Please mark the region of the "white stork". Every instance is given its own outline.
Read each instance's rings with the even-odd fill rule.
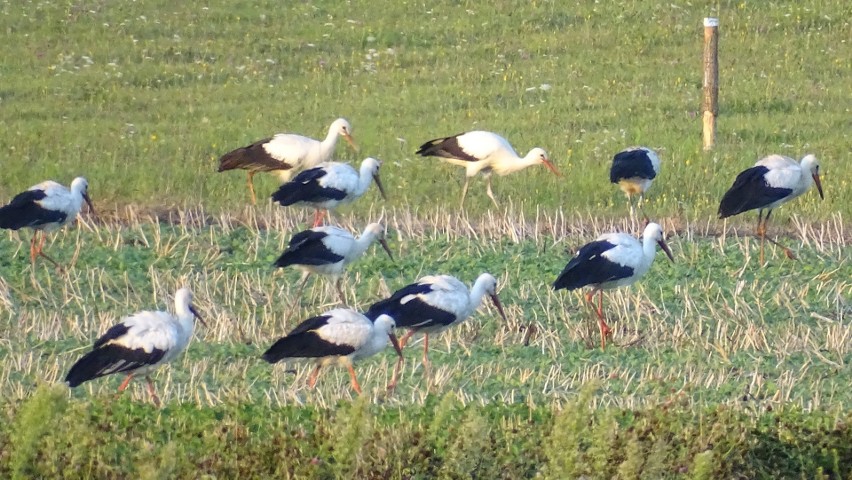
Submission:
[[[293,265],[303,271],[302,279],[293,303],[297,301],[311,273],[337,278],[335,284],[342,303],[345,304],[345,296],[341,286],[343,272],[348,265],[362,256],[374,241],[378,241],[393,261],[393,256],[385,238],[385,227],[380,223],[373,223],[368,225],[357,239],[348,231],[332,226],[317,227],[297,233],[291,238],[288,247],[276,261],[275,266],[282,268]]]
[[[497,203],[492,191],[491,178],[492,173],[503,176],[537,164],[543,164],[558,176],[562,176],[549,159],[545,151],[537,147],[532,149],[525,157],[521,158],[506,139],[499,135],[486,131],[472,131],[452,136],[431,140],[420,146],[416,153],[422,156],[433,156],[441,158],[452,164],[466,167],[466,177],[462,192],[461,207],[463,208],[464,202],[471,177],[481,173],[485,175],[487,183],[487,194],[496,207]]]
[[[159,406],[160,402],[149,374],[159,366],[172,360],[187,347],[194,329],[194,317],[207,326],[192,304],[192,292],[187,288],[181,288],[175,294],[175,315],[161,311],[143,311],[124,318],[121,322],[113,326],[94,343],[93,349],[74,364],[64,380],[73,388],[84,382],[113,373],[128,373],[118,390],[120,393],[126,389],[134,375],[145,375],[149,393],[155,405]]]
[[[822,200],[824,196],[819,174],[821,164],[813,154],[807,154],[799,163],[788,157],[775,154],[759,160],[754,166],[740,173],[730,188],[723,197],[718,210],[719,218],[725,218],[754,209],[759,209],[757,233],[761,240],[760,263],[764,262],[764,241],[766,237],[766,225],[773,209],[800,196],[807,191],[815,184]],[[796,258],[791,250],[770,239],[772,243],[782,248],[789,259]],[[762,214],[766,210],[765,218]]]
[[[382,197],[387,199],[379,175],[381,161],[368,156],[362,163],[358,172],[348,164],[336,162],[328,162],[302,172],[290,181],[281,185],[272,196],[273,201],[283,206],[302,204],[313,206],[316,210],[313,227],[320,226],[324,214],[320,211],[335,208],[339,205],[353,202],[364,194],[374,180]]]
[[[605,321],[602,309],[602,291],[619,287],[631,285],[644,276],[650,268],[655,257],[658,244],[673,263],[672,254],[664,239],[662,227],[656,223],[648,223],[644,230],[641,242],[631,235],[624,233],[609,233],[601,235],[594,241],[583,246],[569,262],[557,278],[553,285],[554,290],[566,289],[572,290],[587,286],[593,287],[586,295],[586,301],[593,305],[594,294],[598,293],[597,313],[601,336],[601,348],[605,349],[607,336],[612,333]]]
[[[248,176],[247,182],[253,205],[256,201],[252,177],[258,172],[272,172],[278,175],[281,182],[287,182],[294,174],[330,160],[334,152],[338,136],[342,136],[356,152],[357,147],[351,134],[352,128],[346,119],[339,118],[330,125],[326,138],[322,141],[295,134],[280,133],[224,154],[219,160],[219,172],[235,169],[247,170]]]
[[[316,359],[316,366],[309,378],[308,386],[314,389],[321,366],[337,363],[346,367],[350,375],[352,388],[360,395],[361,389],[354,371],[353,362],[373,355],[384,349],[390,339],[399,357],[398,366],[402,361],[402,355],[399,344],[393,330],[395,325],[394,319],[386,315],[380,316],[373,321],[354,310],[339,308],[305,320],[284,337],[277,340],[262,356],[265,361],[272,363],[302,359]],[[392,383],[389,388],[394,388]]]
[[[505,314],[496,292],[497,281],[490,273],[483,273],[478,277],[470,290],[466,285],[456,278],[448,275],[424,276],[417,281],[398,290],[390,297],[373,304],[366,313],[367,318],[374,319],[385,313],[395,319],[397,327],[409,329],[399,342],[403,348],[413,334],[420,332],[425,333],[423,358],[424,365],[428,363],[428,342],[429,334],[437,334],[463,322],[480,306],[484,295],[490,296],[501,317],[506,320]]]
[[[644,200],[644,194],[651,186],[660,171],[660,162],[658,154],[652,149],[645,147],[631,147],[618,153],[614,156],[610,172],[610,181],[614,184],[618,184],[627,197],[632,217],[634,209],[633,195],[639,194],[639,206]]]
[[[0,228],[16,230],[26,227],[33,229],[34,233],[31,242],[31,260],[34,264],[37,256],[42,256],[56,266],[61,268],[58,263],[44,253],[45,232],[54,231],[68,224],[76,218],[82,207],[83,200],[89,205],[91,212],[96,214],[87,192],[88,188],[88,181],[82,177],[77,177],[71,183],[70,190],[55,181],[44,181],[15,196],[8,205],[0,207]],[[37,243],[40,231],[42,239]]]

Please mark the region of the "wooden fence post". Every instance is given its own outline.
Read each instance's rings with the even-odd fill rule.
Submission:
[[[718,114],[718,28],[719,22],[717,18],[704,18],[704,43],[703,66],[704,77],[703,82],[703,100],[702,104],[703,120],[703,148],[706,152],[714,147],[716,132],[716,118]]]

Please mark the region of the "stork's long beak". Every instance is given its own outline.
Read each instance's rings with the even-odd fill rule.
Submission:
[[[672,254],[667,244],[664,239],[663,241],[662,239],[657,242],[658,244],[661,248],[667,255],[669,257],[670,261],[674,263],[674,259]]]
[[[195,306],[190,305],[189,308],[190,312],[206,327],[208,327],[207,323],[205,322],[198,312],[194,307]]]
[[[376,184],[379,189],[380,193],[384,200],[387,200],[386,194],[380,179],[378,172],[373,175],[374,180]]]
[[[387,242],[385,238],[380,238],[378,241],[383,248],[391,259],[392,261],[396,261],[395,260],[389,247]]]
[[[549,159],[543,159],[542,161],[545,166],[550,170],[557,176],[561,177],[562,175],[556,168],[554,164],[549,161]]]
[[[93,216],[97,217],[97,214],[87,193],[83,193],[82,196],[85,201],[88,205],[90,210],[93,215]],[[821,188],[820,191],[821,193]]]
[[[403,357],[402,351],[398,340],[395,334],[392,331],[388,333],[389,338],[395,350],[400,358],[402,359]]]
[[[508,322],[507,318],[505,314],[500,301],[497,295],[495,294],[491,294],[488,296],[490,296],[501,317],[502,317],[504,321]]]
[[[344,132],[343,137],[356,153],[359,151],[359,148],[355,142],[353,137],[349,134]]]
[[[824,195],[819,174],[815,172],[812,176],[815,183],[821,199],[824,199]]]

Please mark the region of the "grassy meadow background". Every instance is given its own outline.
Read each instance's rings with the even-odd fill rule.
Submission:
[[[0,2],[0,132],[0,200],[49,177],[63,183],[84,174],[101,221],[84,214],[78,225],[49,237],[48,253],[73,265],[60,275],[47,264],[29,265],[26,231],[0,234],[0,477],[74,477],[493,478],[852,478],[850,278],[850,174],[852,5],[836,0],[792,2],[402,2],[144,2]],[[482,270],[496,274],[509,322],[502,322],[490,306],[433,342],[429,374],[420,363],[421,342],[410,345],[401,382],[393,396],[384,391],[394,360],[390,350],[363,362],[357,371],[366,395],[354,398],[345,371],[325,370],[315,391],[306,390],[307,368],[270,367],[257,358],[272,341],[303,319],[336,305],[328,281],[310,283],[296,313],[287,310],[299,273],[270,266],[308,214],[267,204],[249,207],[244,172],[215,173],[218,155],[283,130],[321,138],[338,115],[350,120],[360,153],[338,146],[340,160],[358,162],[367,155],[382,159],[388,203],[373,192],[333,217],[352,231],[385,213],[397,262],[373,249],[349,270],[346,296],[359,309],[420,276],[441,271],[471,282]],[[664,166],[645,209],[667,229],[676,262],[660,257],[642,283],[605,295],[615,343],[603,353],[580,292],[554,292],[548,287],[577,246],[612,228],[633,231],[622,194],[606,181],[612,154],[636,143],[659,149]],[[113,399],[120,378],[101,379],[73,391],[56,384],[96,337],[123,315],[146,308],[170,308],[174,289],[188,283],[210,328],[200,327],[186,354],[154,376],[165,407],[156,410],[139,384]],[[812,192],[774,213],[770,229],[800,255],[793,263],[772,247],[765,266],[758,265],[751,213],[723,223],[714,218],[719,199],[738,172],[770,152],[796,157],[813,152],[822,160],[825,201]],[[463,177],[461,169],[412,153],[425,140],[477,128],[501,132],[523,153],[534,146],[544,147],[565,176],[536,167],[494,181],[500,209],[492,208],[480,180],[471,185],[466,213],[456,209]],[[720,17],[720,114],[716,149],[701,151],[702,20],[704,16]],[[261,200],[275,189],[275,180],[259,174],[255,181]]]

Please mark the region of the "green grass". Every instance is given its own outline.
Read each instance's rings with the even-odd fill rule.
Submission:
[[[3,153],[0,199],[49,177],[64,183],[85,174],[103,223],[84,222],[50,237],[47,253],[72,266],[61,276],[46,264],[28,265],[28,232],[6,232],[0,239],[0,477],[134,477],[435,478],[850,478],[850,361],[850,189],[848,85],[851,5],[842,1],[673,3],[631,2],[502,2],[491,6],[472,2],[238,2],[8,2],[0,4],[0,30],[8,34],[0,69],[0,149]],[[389,349],[357,367],[364,397],[354,397],[345,370],[326,369],[313,392],[305,387],[309,366],[297,366],[295,374],[258,359],[266,347],[303,319],[336,306],[336,296],[326,280],[310,283],[296,312],[287,310],[299,273],[270,267],[305,214],[273,206],[249,207],[242,172],[214,173],[219,154],[282,130],[321,137],[337,115],[351,120],[360,153],[337,147],[340,160],[355,162],[368,155],[384,159],[383,179],[392,196],[385,204],[373,193],[333,217],[354,230],[383,213],[391,228],[395,262],[376,249],[350,269],[346,292],[352,307],[363,307],[427,273],[451,273],[468,282],[485,270],[497,275],[509,322],[502,322],[490,306],[431,342],[429,373],[420,363],[420,340],[409,346],[399,387],[391,396],[384,390],[395,361]],[[622,196],[606,179],[612,154],[635,143],[660,149],[664,164],[645,209],[669,231],[675,264],[661,256],[641,284],[605,295],[615,345],[601,352],[596,328],[580,292],[554,292],[548,287],[577,246],[612,228],[633,232]],[[97,336],[124,315],[143,309],[166,309],[180,285],[189,285],[210,328],[199,327],[186,353],[153,376],[165,408],[154,409],[140,383],[113,400],[120,377],[103,378],[71,391],[56,385]],[[739,216],[728,225],[714,220],[718,200],[738,172],[769,152],[799,158],[810,151],[823,160],[825,201],[810,193],[774,214],[770,230],[800,255],[794,263],[770,247],[766,266],[758,266],[756,241],[738,232],[753,228],[753,216]],[[480,182],[472,185],[466,214],[455,209],[463,178],[460,169],[412,153],[425,140],[474,128],[502,132],[522,153],[535,145],[547,149],[565,177],[536,167],[494,182],[501,209],[493,209]],[[719,138],[713,153],[700,151],[701,19],[711,14],[721,17]],[[259,196],[272,192],[275,179],[257,176]]]
[[[368,155],[385,160],[384,175],[395,206],[456,204],[463,172],[438,160],[416,158],[413,151],[425,140],[475,127],[504,133],[523,152],[536,145],[546,148],[566,176],[558,179],[539,167],[497,181],[497,195],[528,213],[541,209],[620,216],[625,206],[606,180],[611,154],[634,143],[660,148],[665,167],[652,192],[651,214],[709,218],[735,174],[769,152],[799,157],[812,151],[822,158],[828,199],[819,203],[812,194],[792,208],[821,220],[836,212],[850,215],[850,195],[848,83],[851,5],[838,0],[790,3],[740,2],[681,4],[666,2],[582,2],[568,6],[553,2],[502,2],[490,7],[469,2],[432,2],[428,5],[393,2],[209,2],[205,4],[150,1],[123,3],[8,2],[0,6],[0,27],[10,35],[2,68],[0,151],[5,153],[0,191],[6,197],[48,177],[64,182],[81,173],[90,178],[92,197],[107,210],[130,203],[151,208],[203,204],[214,211],[245,205],[247,197],[241,172],[214,173],[219,154],[282,130],[320,137],[337,115],[350,119],[362,152],[337,149],[342,160],[354,161]],[[719,136],[715,152],[701,152],[700,126],[702,17],[710,15],[721,18]],[[473,185],[470,212],[480,214],[491,206],[480,184]],[[275,187],[273,178],[258,179],[260,195],[267,195]]]
[[[852,454],[848,412],[804,414],[801,410],[789,407],[760,414],[722,406],[693,410],[676,403],[640,410],[625,408],[589,409],[589,389],[561,410],[521,404],[466,405],[452,394],[432,398],[424,405],[404,407],[372,406],[364,401],[337,404],[334,409],[297,406],[272,407],[254,404],[227,404],[202,408],[186,405],[169,405],[160,410],[123,399],[68,403],[56,388],[43,387],[19,409],[26,413],[14,418],[0,411],[0,476],[18,478],[49,477],[78,478],[194,478],[208,476],[235,478],[540,478],[698,478],[848,478]],[[15,433],[24,430],[30,432],[25,442]],[[11,469],[5,460],[11,457],[17,460]],[[50,420],[50,429],[39,422]]]
[[[756,401],[761,407],[794,404],[807,409],[852,408],[847,365],[852,360],[846,302],[850,292],[850,256],[842,237],[824,237],[809,248],[795,245],[801,261],[785,261],[779,251],[770,248],[767,266],[756,266],[756,245],[749,237],[686,240],[694,231],[669,239],[677,261],[671,264],[662,254],[641,284],[605,295],[616,346],[601,352],[593,315],[585,307],[581,292],[552,292],[550,285],[569,257],[563,250],[573,249],[595,233],[540,235],[514,241],[500,234],[502,222],[480,225],[481,239],[467,238],[464,230],[408,236],[414,225],[401,221],[392,230],[395,263],[377,249],[352,267],[345,288],[351,306],[361,309],[424,274],[450,272],[468,282],[485,270],[497,276],[509,323],[500,321],[491,307],[432,342],[431,371],[426,375],[419,361],[419,342],[410,347],[398,394],[385,401],[400,405],[423,403],[429,394],[455,393],[469,403],[526,402],[537,405],[561,404],[589,381],[605,380],[593,399],[596,404],[638,407],[683,397],[696,406]],[[143,223],[101,226],[91,232],[81,229],[60,234],[48,251],[57,259],[77,262],[65,275],[57,275],[46,263],[30,268],[24,240],[0,245],[4,342],[0,343],[0,393],[5,398],[25,398],[34,383],[58,381],[97,335],[126,314],[144,308],[169,308],[174,289],[183,283],[192,287],[209,328],[200,327],[187,353],[159,381],[163,399],[202,405],[236,402],[327,404],[351,396],[345,371],[329,370],[321,377],[319,394],[305,390],[306,366],[296,376],[258,360],[265,348],[303,319],[334,306],[338,301],[328,280],[311,282],[296,312],[287,311],[300,272],[271,268],[293,228],[287,216],[270,216],[275,229],[259,230],[234,223],[173,226]],[[391,350],[363,365],[360,378],[370,395],[380,397],[393,364]],[[75,391],[74,398],[84,399],[114,391],[121,378],[93,382]],[[140,401],[148,398],[141,385],[129,394]],[[536,328],[528,346],[523,344],[529,326]]]

